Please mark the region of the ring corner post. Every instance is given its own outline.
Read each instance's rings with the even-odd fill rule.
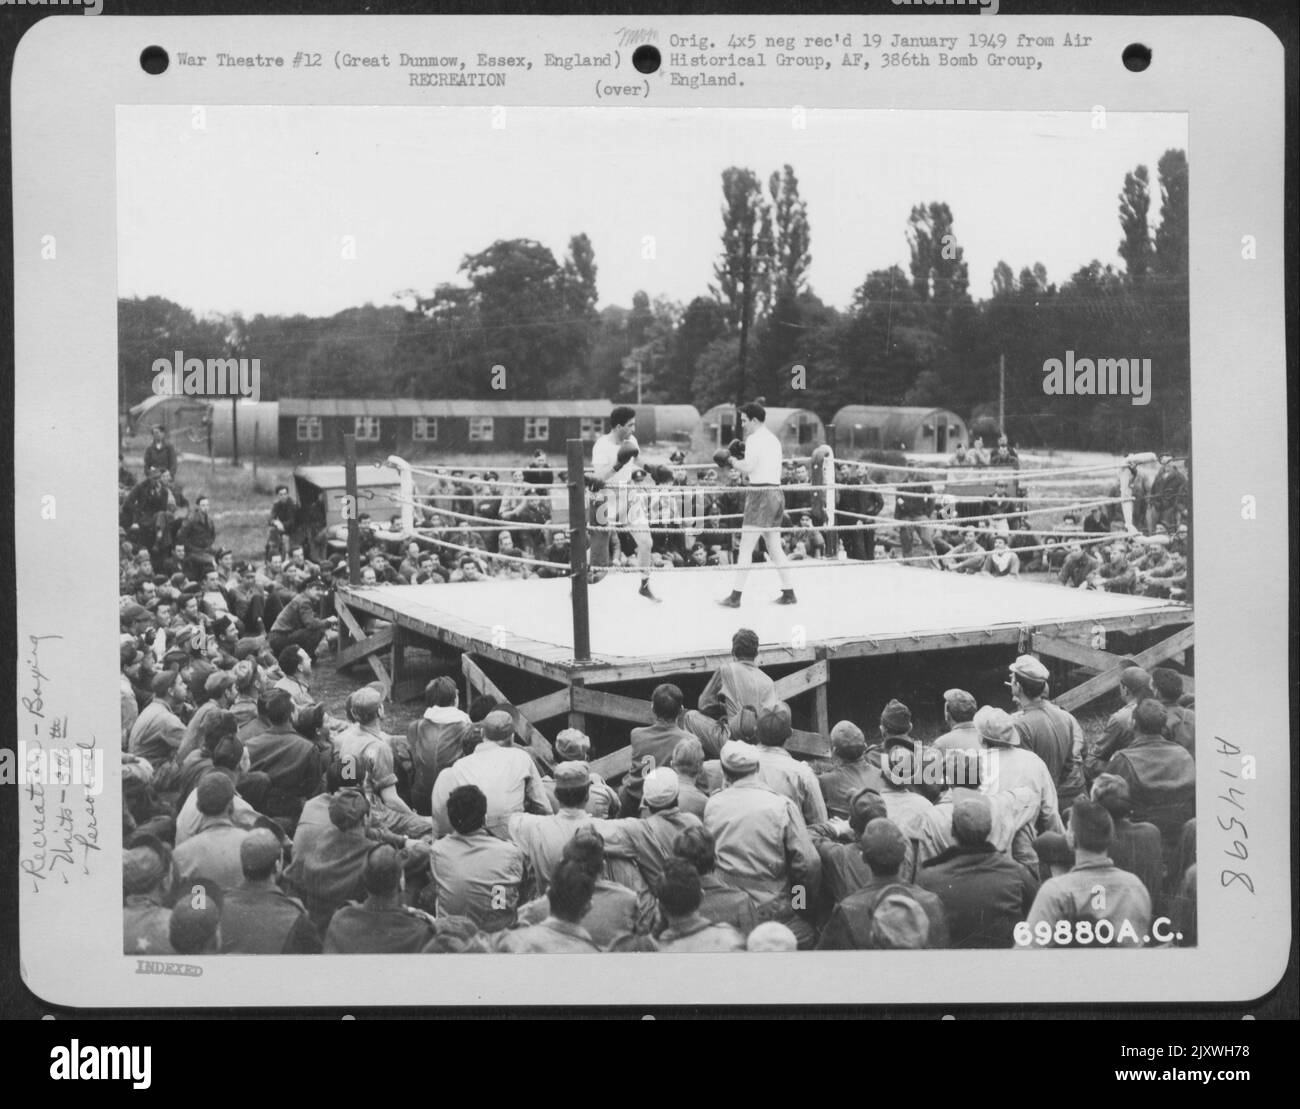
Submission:
[[[347,527],[347,553],[349,577],[349,585],[354,586],[360,585],[359,506],[356,463],[356,441],[355,434],[344,434],[345,471],[345,515]]]
[[[401,522],[404,536],[410,536],[414,531],[415,488],[411,468],[407,461],[395,454],[388,458],[388,464],[398,469],[399,479],[399,487]]]
[[[575,659],[584,662],[590,660],[590,642],[587,569],[588,557],[587,508],[586,498],[583,443],[581,439],[570,439],[566,441],[570,528],[570,560],[572,596],[574,651]]]

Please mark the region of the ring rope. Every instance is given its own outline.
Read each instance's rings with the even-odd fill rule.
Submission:
[[[926,517],[911,519],[858,513],[845,509],[836,509],[834,514],[863,522],[866,527],[881,528],[904,526],[928,527],[958,531],[984,521],[1006,520],[1057,511],[1049,507],[1002,513],[991,513],[953,519]],[[652,533],[673,534],[690,530],[707,531],[734,531],[739,529],[725,526],[721,521],[743,517],[743,513],[727,513],[715,515],[682,517],[679,525],[617,523],[612,525],[588,524],[588,532],[648,531]],[[478,530],[541,531],[571,531],[572,525],[548,521],[519,523],[446,509],[433,509],[438,515],[452,518],[467,524],[484,525]],[[1081,509],[1131,501],[1133,498],[1108,498],[1090,502],[1069,502],[1073,507]],[[1041,529],[1015,528],[1018,534],[1058,535],[1064,532],[1059,528]],[[843,524],[812,524],[812,531],[841,531]],[[772,529],[782,534],[806,531],[801,525],[788,525]],[[394,496],[394,502],[423,507],[411,499]],[[1063,534],[1073,534],[1066,529]]]
[[[831,567],[860,566],[875,563],[892,563],[935,562],[976,556],[974,552],[964,555],[955,555],[951,552],[942,555],[937,553],[870,560],[844,559],[821,559],[811,558],[792,560],[787,555],[783,568],[792,570],[813,567]],[[726,571],[734,573],[738,567],[737,563],[704,566],[668,567],[651,567],[652,570]],[[1050,543],[1007,549],[1018,556],[1027,552],[1053,549],[1061,544]],[[641,566],[611,566],[599,568],[618,573],[645,573]],[[778,569],[778,565],[769,558],[762,562],[754,562],[749,565],[753,569]],[[1101,542],[1113,540],[1113,535],[1100,535],[1093,537],[1080,537],[1080,542]]]
[[[496,561],[517,563],[528,566],[538,566],[554,568],[567,572],[571,569],[569,563],[560,563],[524,556],[516,556],[489,552],[481,548],[455,543],[433,536],[426,535],[416,531],[415,538],[420,541],[473,554],[486,564]]]

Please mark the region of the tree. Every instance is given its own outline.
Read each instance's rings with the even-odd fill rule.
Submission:
[[[1171,149],[1164,153],[1156,166],[1161,197],[1161,223],[1154,234],[1153,270],[1162,276],[1187,277],[1189,264],[1188,245],[1188,166],[1185,151]]]
[[[842,330],[839,361],[854,368],[852,393],[842,403],[900,405],[919,372],[936,368],[942,353],[942,340],[935,326],[934,306],[921,295],[898,266],[871,272],[855,293],[852,317]]]
[[[770,206],[765,199],[754,171],[732,166],[722,172],[724,204],[723,212],[722,254],[715,266],[716,285],[710,289],[725,306],[730,326],[738,331],[738,341],[735,394],[737,409],[744,400],[749,337],[756,310],[768,304],[774,250]],[[737,435],[740,418],[737,411]]]
[[[679,305],[664,297],[657,297],[651,306],[645,293],[639,291],[634,297],[634,308],[627,318],[628,352],[621,362],[618,396],[624,399],[661,403],[675,400],[662,378],[670,359],[681,310]]]
[[[640,346],[646,342],[655,319],[649,295],[645,290],[638,290],[633,295],[632,307],[625,321],[626,336],[630,347]]]
[[[728,330],[725,311],[715,298],[701,296],[693,299],[681,315],[665,364],[661,369],[656,384],[665,401],[671,403],[701,403],[693,391],[698,360],[710,344],[726,335]]]
[[[739,337],[734,335],[725,335],[710,343],[700,354],[696,361],[691,393],[696,407],[703,411],[716,404],[732,402],[735,379],[735,369],[739,354]],[[724,428],[723,439],[728,440],[732,434]]]
[[[1005,261],[999,261],[995,267],[991,285],[994,299],[1013,295],[1016,290],[1015,277],[1011,268]]]
[[[772,172],[768,186],[772,205],[774,236],[768,306],[757,327],[752,392],[772,398],[783,394],[788,383],[787,373],[803,327],[802,299],[806,294],[806,272],[812,258],[809,252],[810,236],[806,202],[799,197],[797,180],[791,166],[785,165],[782,173]]]
[[[571,236],[560,279],[561,297],[566,315],[564,346],[569,362],[561,388],[566,392],[583,391],[590,378],[590,356],[599,322],[596,306],[598,300],[597,271],[593,246],[585,232]]]
[[[769,180],[775,238],[773,250],[773,298],[779,301],[783,296],[792,302],[803,292],[806,284],[806,272],[811,262],[810,245],[810,232],[806,203],[799,195],[798,181],[791,166],[786,164],[781,173],[773,172]]]
[[[451,385],[451,392],[474,396],[538,397],[567,392],[585,381],[589,370],[591,344],[597,323],[594,255],[585,234],[570,240],[570,252],[561,266],[547,246],[525,239],[499,241],[463,260],[460,271],[467,275],[468,287],[442,285],[419,307],[434,324],[431,346],[434,375]]]
[[[910,213],[907,237],[911,253],[910,265],[913,289],[922,300],[931,300],[945,312],[958,302],[969,300],[968,270],[963,251],[953,231],[953,217],[948,204],[933,202],[915,206]]]
[[[724,197],[722,251],[714,267],[715,283],[709,290],[725,308],[728,324],[733,329],[739,329],[747,316],[752,319],[760,288],[768,283],[767,265],[772,252],[770,207],[764,199],[760,185],[753,171],[732,166],[722,172],[722,181]]]
[[[1150,201],[1148,171],[1146,165],[1138,165],[1134,171],[1125,175],[1123,188],[1119,196],[1119,213],[1123,237],[1119,245],[1119,254],[1124,260],[1129,279],[1140,283],[1146,276],[1151,266],[1152,248],[1148,219]]]

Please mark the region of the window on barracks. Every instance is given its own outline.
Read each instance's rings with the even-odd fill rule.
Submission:
[[[585,441],[593,441],[605,432],[605,422],[603,418],[583,417],[580,420],[580,438]]]
[[[545,442],[549,440],[549,419],[545,417],[526,417],[524,421],[524,442]]]
[[[413,420],[412,437],[414,441],[427,442],[436,442],[438,437],[438,421],[436,417],[415,417]]]
[[[354,421],[355,435],[358,442],[365,441],[378,441],[380,437],[380,418],[373,416],[357,416]]]
[[[494,421],[492,417],[471,417],[468,421],[468,437],[470,442],[491,442],[494,438]]]
[[[321,441],[323,437],[321,421],[318,417],[298,417],[296,423],[296,437],[298,441]]]

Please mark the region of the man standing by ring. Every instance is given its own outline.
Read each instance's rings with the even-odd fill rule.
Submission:
[[[720,467],[731,466],[748,476],[736,573],[732,592],[718,604],[738,609],[758,538],[763,538],[768,558],[775,565],[783,591],[774,603],[797,604],[779,530],[785,510],[784,495],[780,487],[782,452],[780,441],[765,425],[766,411],[761,404],[751,403],[742,407],[745,441],[733,439],[726,449],[715,452],[713,460]]]

